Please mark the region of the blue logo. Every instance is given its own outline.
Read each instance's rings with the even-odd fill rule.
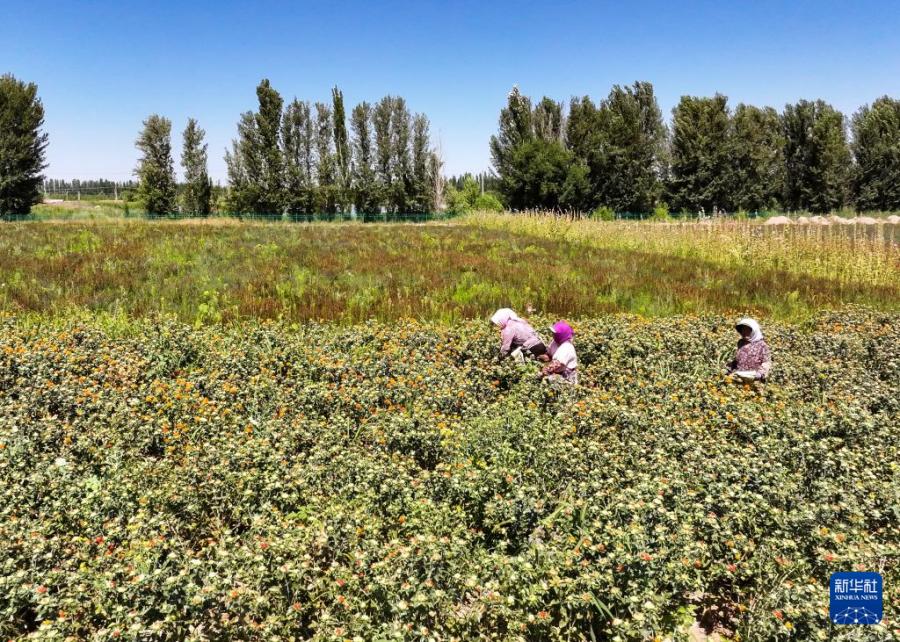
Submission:
[[[837,572],[832,574],[830,582],[830,618],[832,623],[842,625],[871,625],[879,623],[883,616],[883,581],[881,575],[875,572]]]

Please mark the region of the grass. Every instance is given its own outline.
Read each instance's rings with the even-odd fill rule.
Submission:
[[[121,200],[103,199],[86,199],[82,201],[66,201],[62,203],[44,204],[38,204],[32,208],[32,219],[39,221],[62,220],[104,220],[119,219],[144,215],[144,210],[140,204],[132,203],[127,203]]]
[[[180,221],[116,220],[8,223],[0,227],[0,311],[61,315],[80,310],[138,317],[161,312],[198,325],[251,318],[356,322],[372,318],[387,321],[410,317],[441,322],[484,316],[498,306],[533,307],[542,313],[575,318],[623,311],[652,317],[693,313],[753,314],[778,319],[803,319],[818,310],[861,304],[889,312],[900,308],[897,226],[772,229],[753,223],[679,224],[561,222],[551,219],[479,214],[445,224],[255,224],[223,219]]]

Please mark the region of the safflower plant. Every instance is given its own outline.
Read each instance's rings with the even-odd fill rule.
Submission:
[[[692,623],[732,640],[898,639],[900,524],[900,341],[897,315],[853,309],[819,316],[803,325],[765,325],[776,362],[768,384],[737,384],[720,375],[737,339],[729,319],[715,317],[654,320],[622,316],[575,320],[582,386],[562,387],[539,383],[536,365],[494,361],[496,336],[485,323],[336,326],[245,322],[232,326],[193,327],[165,318],[129,322],[125,328],[76,319],[31,323],[15,317],[0,319],[0,636],[7,639],[102,640],[686,640]],[[885,619],[875,627],[837,627],[828,623],[828,576],[841,570],[876,570],[885,577]]]

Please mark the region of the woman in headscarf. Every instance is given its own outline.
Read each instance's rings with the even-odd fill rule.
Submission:
[[[765,341],[760,327],[757,321],[751,318],[743,318],[734,326],[741,337],[737,345],[737,351],[735,357],[726,368],[727,374],[734,374],[743,379],[765,380],[771,368],[771,357],[769,348]]]
[[[578,378],[577,370],[578,362],[574,346],[572,342],[574,331],[566,321],[560,321],[552,325],[553,341],[548,349],[548,353],[541,360],[551,362],[541,370],[542,377],[550,379],[560,379],[571,384],[578,384]]]
[[[538,357],[546,353],[546,347],[543,341],[530,324],[518,317],[514,311],[508,308],[503,308],[496,311],[490,321],[500,329],[501,343],[499,353],[501,359],[513,354],[521,354],[523,358],[527,356]]]

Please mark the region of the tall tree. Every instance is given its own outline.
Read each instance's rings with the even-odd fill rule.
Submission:
[[[588,136],[588,142],[600,143],[589,158],[593,158],[593,166],[592,185],[595,205],[604,205],[620,212],[650,212],[661,195],[662,187],[660,177],[666,131],[651,82],[637,82],[631,87],[614,86],[600,108],[598,118],[600,130],[598,136]]]
[[[142,154],[135,172],[139,181],[138,194],[143,199],[147,212],[152,216],[159,216],[173,213],[176,208],[176,187],[171,146],[171,121],[154,113],[143,122],[143,129],[136,142],[136,146]]]
[[[288,214],[295,220],[315,213],[313,125],[309,103],[299,101],[295,98],[285,110],[282,135],[285,166],[285,204]]]
[[[683,211],[696,211],[702,207],[707,213],[716,208],[730,207],[729,184],[730,180],[729,159],[729,128],[730,122],[726,96],[717,94],[713,97],[683,96],[673,111],[673,133],[671,155],[671,171],[670,194],[674,208]]]
[[[411,208],[413,212],[424,214],[434,210],[433,183],[430,177],[429,161],[431,160],[431,155],[429,131],[429,120],[422,114],[416,114],[413,120],[412,153],[413,198]]]
[[[353,109],[351,115],[352,149],[353,160],[352,169],[352,175],[354,202],[357,214],[365,221],[372,220],[379,207],[378,191],[374,165],[374,156],[371,126],[372,108],[368,102],[362,102]]]
[[[336,171],[337,177],[337,198],[339,209],[346,213],[349,209],[351,198],[350,188],[351,184],[351,152],[348,137],[345,112],[342,92],[335,86],[332,91],[333,117]]]
[[[336,212],[337,200],[336,171],[336,164],[333,141],[332,109],[324,103],[316,103],[316,144],[318,163],[317,169],[318,185],[318,204],[320,211],[331,219]]]
[[[392,189],[392,165],[391,120],[393,112],[393,97],[385,95],[375,106],[372,115],[375,146],[375,168],[378,185],[380,206],[387,208],[389,206]]]
[[[193,118],[189,118],[188,123],[183,133],[182,166],[184,170],[185,186],[182,198],[183,211],[191,215],[208,216],[211,210],[211,198],[212,186],[208,175],[207,162],[207,146],[204,142],[205,131],[199,127],[197,121]]]
[[[785,180],[784,205],[789,211],[806,210],[823,213],[841,208],[847,201],[850,172],[850,154],[846,136],[846,129],[843,115],[821,99],[814,102],[802,100],[796,104],[786,106],[782,118],[785,146]]]
[[[603,203],[607,168],[606,147],[601,111],[588,96],[579,98],[573,98],[570,103],[570,107],[565,129],[565,143],[575,159],[582,167],[587,169],[588,191],[586,199],[589,208]]]
[[[533,122],[534,132],[537,137],[549,142],[562,141],[563,135],[563,121],[562,104],[551,99],[545,96],[537,105],[534,109],[533,118]]]
[[[264,213],[266,206],[261,204],[263,191],[261,148],[258,138],[257,120],[254,113],[248,111],[241,115],[238,125],[238,137],[232,141],[232,150],[226,150],[225,158],[229,183],[227,195],[228,208],[232,214],[255,213]]]
[[[732,205],[736,210],[756,211],[776,208],[783,189],[784,143],[780,118],[777,112],[770,107],[762,108],[739,103],[732,116],[730,150],[731,172],[730,187]]]
[[[852,149],[856,162],[856,169],[853,182],[856,205],[859,210],[900,210],[900,100],[885,96],[876,100],[871,106],[865,105],[852,118],[853,143]]]
[[[498,134],[491,137],[489,145],[493,165],[501,181],[501,190],[508,201],[519,202],[521,194],[515,195],[513,193],[521,188],[519,177],[521,173],[516,171],[513,165],[514,156],[520,161],[529,155],[515,154],[518,149],[534,139],[533,116],[531,101],[528,97],[522,95],[517,85],[507,95],[507,106],[501,109]]]
[[[37,86],[33,83],[26,84],[9,74],[0,76],[0,218],[19,218],[29,215],[32,205],[40,201],[39,188],[43,179],[42,172],[45,167],[44,156],[48,140],[47,134],[41,131],[44,121],[43,105],[37,95]]]
[[[391,118],[392,187],[391,197],[392,211],[397,214],[403,214],[408,212],[413,196],[413,186],[410,155],[410,114],[405,101],[402,97],[395,97],[393,101],[393,108]]]
[[[268,79],[263,79],[256,90],[259,104],[259,110],[256,116],[258,141],[260,146],[260,158],[262,162],[262,193],[259,205],[265,214],[275,218],[280,218],[283,207],[283,159],[281,141],[281,124],[283,100],[278,92],[272,88]]]

